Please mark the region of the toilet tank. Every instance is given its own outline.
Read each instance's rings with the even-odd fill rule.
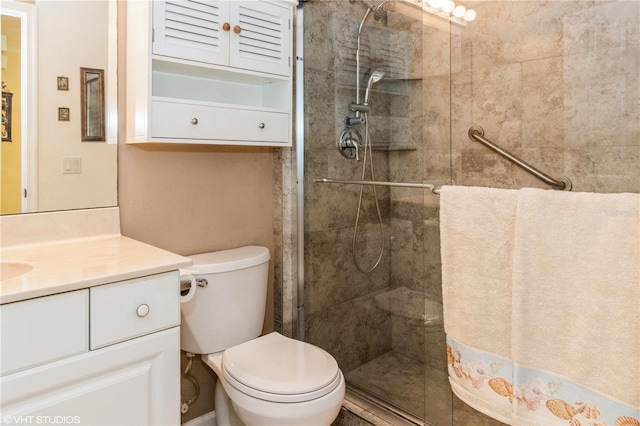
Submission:
[[[187,352],[202,354],[214,353],[253,339],[259,336],[262,330],[266,306],[268,277],[269,251],[266,247],[247,246],[233,249],[188,256],[193,262],[193,266],[181,271],[190,273],[198,280],[206,279],[206,286],[198,286],[195,295],[188,301],[181,304],[181,349]]]

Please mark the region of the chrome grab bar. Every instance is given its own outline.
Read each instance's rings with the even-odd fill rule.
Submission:
[[[320,178],[316,178],[315,183],[349,184],[394,187],[416,188],[423,189],[428,189],[435,194],[439,196],[440,188],[436,188],[433,184],[407,183],[403,182],[370,181],[364,180],[344,180],[334,179]]]
[[[572,183],[567,177],[563,177],[559,180],[554,179],[522,160],[506,151],[491,141],[484,137],[484,129],[479,126],[473,126],[468,130],[468,135],[471,140],[479,142],[483,144],[527,171],[554,188],[569,191],[572,189]]]

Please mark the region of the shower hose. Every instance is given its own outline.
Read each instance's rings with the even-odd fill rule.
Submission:
[[[380,231],[380,250],[376,262],[368,269],[363,267],[358,263],[357,256],[357,238],[363,197],[364,185],[360,186],[357,212],[352,241],[352,255],[354,264],[359,271],[366,274],[374,271],[381,262],[384,250],[384,228],[381,215],[377,193],[376,186],[372,186]],[[366,176],[367,162],[367,158],[370,157],[369,161],[369,165],[371,180],[375,182],[373,159],[373,155],[371,145],[369,126],[368,114],[363,112],[365,130],[363,164],[362,169],[362,175],[361,180],[365,180]]]

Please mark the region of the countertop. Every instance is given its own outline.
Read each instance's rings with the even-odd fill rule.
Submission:
[[[26,262],[33,266],[33,270],[14,278],[0,281],[0,303],[4,304],[59,293],[76,290],[133,278],[175,270],[191,265],[191,260],[187,258],[120,235],[104,235],[93,237],[47,243],[19,245],[1,248],[0,259],[4,262],[11,261]]]

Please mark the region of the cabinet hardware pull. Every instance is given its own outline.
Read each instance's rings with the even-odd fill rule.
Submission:
[[[239,25],[235,25],[233,30],[235,34],[240,34],[241,32],[241,27]]]
[[[148,314],[150,310],[149,305],[145,304],[141,304],[137,309],[136,312],[139,317],[144,317]]]
[[[264,129],[265,128],[265,124],[263,123],[259,123],[258,127],[261,129]]]
[[[226,22],[224,23],[223,23],[222,27],[223,31],[229,31],[230,29],[230,24]]]
[[[197,118],[193,118],[191,121],[192,124],[196,125],[198,124],[198,120]]]

